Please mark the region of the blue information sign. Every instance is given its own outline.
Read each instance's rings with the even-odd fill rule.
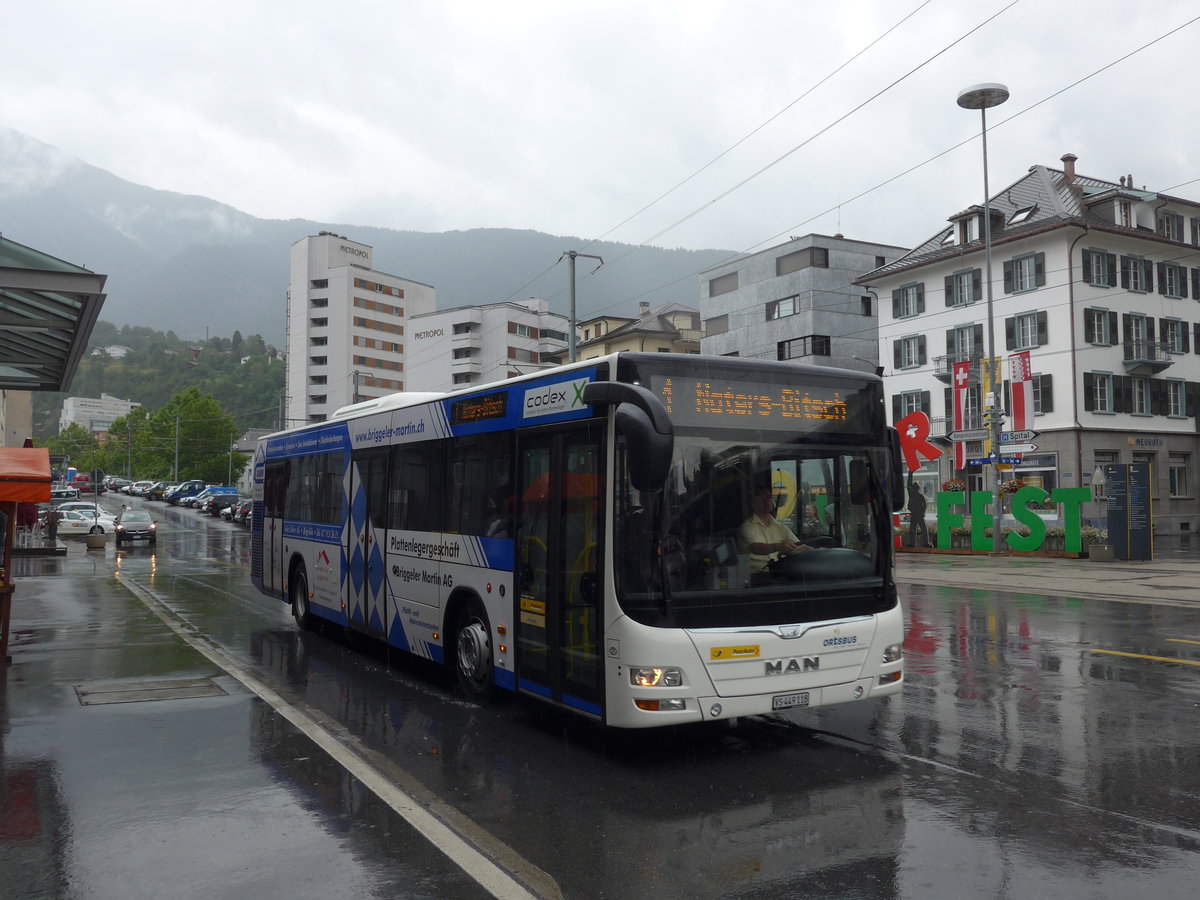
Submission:
[[[1153,558],[1150,498],[1151,472],[1149,463],[1109,464],[1104,465],[1105,486],[1108,512],[1108,532],[1115,558],[1126,560],[1148,560]]]

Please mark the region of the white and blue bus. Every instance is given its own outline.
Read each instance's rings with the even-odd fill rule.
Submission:
[[[395,394],[344,407],[327,420],[266,436],[256,447],[251,577],[258,589],[287,603],[302,629],[322,619],[452,668],[467,696],[482,702],[498,690],[536,697],[615,727],[649,727],[864,700],[897,693],[903,684],[902,614],[894,578],[892,511],[903,506],[902,471],[896,432],[887,426],[879,377],[824,367],[690,355],[621,353],[448,394]],[[765,546],[749,526],[755,517],[780,540]]]

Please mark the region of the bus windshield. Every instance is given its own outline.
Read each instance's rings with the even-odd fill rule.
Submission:
[[[623,611],[639,622],[662,627],[725,628],[816,622],[875,614],[897,603],[889,578],[891,529],[883,492],[888,452],[881,447],[829,442],[811,434],[788,440],[780,433],[689,428],[676,430],[674,461],[663,491],[642,494],[629,487],[619,465],[614,555],[617,596]]]

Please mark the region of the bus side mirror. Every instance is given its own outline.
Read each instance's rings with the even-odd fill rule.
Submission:
[[[673,427],[664,406],[653,393],[641,386],[617,382],[592,382],[584,387],[582,398],[588,404],[598,406],[616,405],[615,422],[618,432],[627,440],[627,462],[631,484],[637,491],[650,492],[661,490],[669,471],[673,454]]]
[[[896,511],[902,510],[906,503],[906,493],[904,485],[904,458],[898,432],[894,427],[888,426],[887,431],[890,461],[887,489],[891,510]]]

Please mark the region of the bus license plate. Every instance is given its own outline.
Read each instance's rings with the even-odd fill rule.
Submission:
[[[809,705],[809,693],[806,692],[784,695],[777,695],[772,698],[772,709],[776,710],[799,707],[805,707]]]

